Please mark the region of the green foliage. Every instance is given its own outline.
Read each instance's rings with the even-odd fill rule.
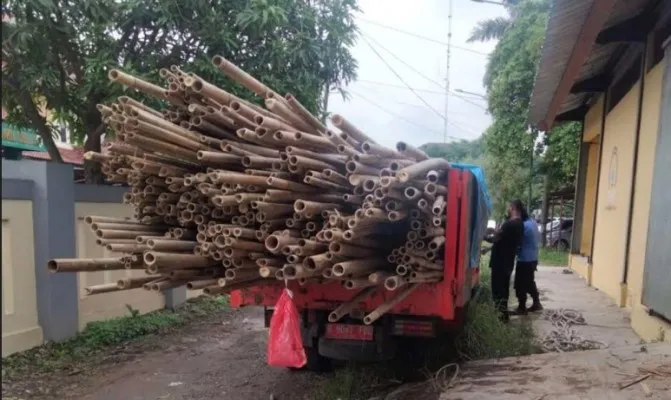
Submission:
[[[226,78],[210,61],[214,55],[221,54],[282,94],[292,92],[311,112],[320,113],[320,98],[331,89],[343,92],[344,85],[356,77],[357,64],[349,50],[357,36],[352,13],[358,10],[355,0],[189,0],[185,1],[165,0],[37,0],[21,1],[11,0],[3,3],[2,10],[13,16],[13,20],[3,21],[3,57],[2,104],[8,112],[7,120],[17,124],[33,126],[46,141],[50,123],[29,110],[43,104],[70,127],[76,143],[83,143],[88,150],[99,150],[99,137],[104,131],[96,104],[110,101],[126,91],[122,86],[109,84],[107,72],[115,67],[157,83],[159,69],[175,64],[241,97],[258,102],[248,91]]]
[[[484,144],[482,138],[480,138],[470,141],[464,140],[447,143],[427,143],[419,147],[431,157],[441,157],[446,159],[451,162],[475,164],[481,164],[484,151]]]
[[[75,362],[90,356],[110,346],[116,346],[147,335],[161,333],[169,329],[221,311],[228,307],[228,298],[223,296],[216,298],[202,297],[191,300],[179,307],[174,311],[165,309],[139,315],[138,311],[127,305],[129,312],[127,316],[88,323],[85,330],[72,339],[57,343],[51,342],[35,348],[3,358],[3,377],[22,373],[36,368],[43,371],[49,371],[66,368]]]
[[[546,266],[568,266],[568,252],[564,251],[561,251],[549,248],[541,248],[539,252],[539,264]]]
[[[509,13],[509,17],[498,17],[478,22],[472,31],[467,41],[470,42],[483,42],[500,39],[513,22],[516,16],[516,9],[514,6],[518,4],[521,0],[503,0],[502,3],[506,8]]]
[[[505,214],[506,203],[513,198],[520,198],[527,202],[529,184],[533,193],[531,208],[539,207],[543,185],[543,174],[549,174],[551,191],[572,184],[578,157],[579,124],[568,124],[556,127],[539,142],[539,133],[528,125],[527,116],[550,4],[550,0],[521,0],[509,5],[510,25],[506,28],[489,60],[484,80],[488,95],[488,107],[494,121],[484,135],[485,159],[484,165],[494,209],[493,215],[497,218]]]
[[[470,42],[478,41],[483,42],[493,40],[502,37],[505,31],[512,23],[511,19],[504,17],[495,18],[478,22],[476,26],[471,33],[467,41]]]

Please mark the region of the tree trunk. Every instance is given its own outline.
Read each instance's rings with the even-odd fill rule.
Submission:
[[[322,123],[326,124],[326,120],[328,115],[328,106],[330,90],[330,85],[327,81],[324,86],[324,94],[322,100]]]
[[[87,133],[84,145],[84,151],[91,151],[100,152],[101,150],[102,135],[106,129],[106,125],[101,120],[99,116],[97,119],[97,126],[92,122],[91,124],[87,124]],[[85,182],[88,184],[102,184],[104,181],[104,176],[102,172],[100,164],[97,162],[86,160],[84,162]]]
[[[31,122],[32,127],[36,130],[38,134],[42,139],[43,143],[46,147],[52,161],[56,162],[63,163],[62,157],[54,142],[51,130],[47,125],[46,119],[40,114],[37,107],[28,93],[21,91],[19,97],[19,103]]]

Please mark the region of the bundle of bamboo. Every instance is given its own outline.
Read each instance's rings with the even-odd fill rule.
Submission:
[[[113,129],[118,140],[107,145],[103,153],[86,153],[86,159],[99,161],[109,180],[131,186],[123,201],[136,207],[134,220],[92,216],[85,218],[101,244],[111,251],[125,253],[124,257],[87,260],[59,259],[50,261],[49,268],[55,272],[97,271],[119,269],[145,269],[148,276],[87,288],[89,294],[138,288],[157,291],[180,286],[214,295],[249,286],[295,279],[302,285],[338,279],[346,289],[364,289],[353,301],[372,292],[365,288],[383,286],[388,290],[401,290],[392,303],[385,303],[365,318],[371,323],[421,284],[441,281],[444,238],[447,160],[430,158],[422,151],[401,141],[394,150],[381,146],[339,114],[330,119],[339,132],[327,128],[290,94],[283,97],[218,55],[212,60],[226,75],[262,98],[266,108],[246,101],[176,66],[159,71],[167,81],[167,89],[116,70],[109,72],[109,79],[168,102],[168,106],[160,112],[124,95],[110,105],[98,105],[104,121]],[[347,303],[332,314],[335,321],[350,311]]]

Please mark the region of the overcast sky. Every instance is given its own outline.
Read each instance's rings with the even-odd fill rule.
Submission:
[[[372,24],[368,20],[443,42],[447,42],[449,6],[449,0],[359,0],[361,11],[356,20],[362,36],[352,50],[359,64],[358,80],[349,85],[350,99],[344,102],[339,94],[332,94],[329,100],[329,112],[342,115],[380,143],[392,147],[401,139],[415,145],[443,141],[445,97],[444,90],[446,71],[446,46],[417,38]],[[456,89],[485,94],[482,82],[487,56],[455,48],[464,47],[482,53],[490,53],[496,43],[467,43],[466,39],[477,21],[506,15],[505,8],[496,5],[479,3],[468,0],[453,0],[452,47],[450,67],[451,92],[467,98],[468,102],[454,95],[449,96],[448,125],[447,129],[448,141],[456,138],[473,139],[481,135],[491,122],[491,117],[485,113],[486,103],[476,97],[455,92]],[[369,42],[410,87],[439,93],[417,92],[434,110],[423,103],[385,64],[364,40]],[[418,74],[413,68],[425,76]]]

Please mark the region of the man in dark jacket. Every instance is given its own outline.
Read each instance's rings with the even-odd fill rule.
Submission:
[[[486,236],[485,240],[493,244],[491,251],[490,265],[491,273],[491,286],[493,299],[503,321],[508,321],[509,317],[508,310],[508,303],[511,274],[514,268],[517,251],[521,244],[523,232],[523,224],[521,218],[521,203],[518,199],[509,204],[508,213],[508,218],[499,229]]]

